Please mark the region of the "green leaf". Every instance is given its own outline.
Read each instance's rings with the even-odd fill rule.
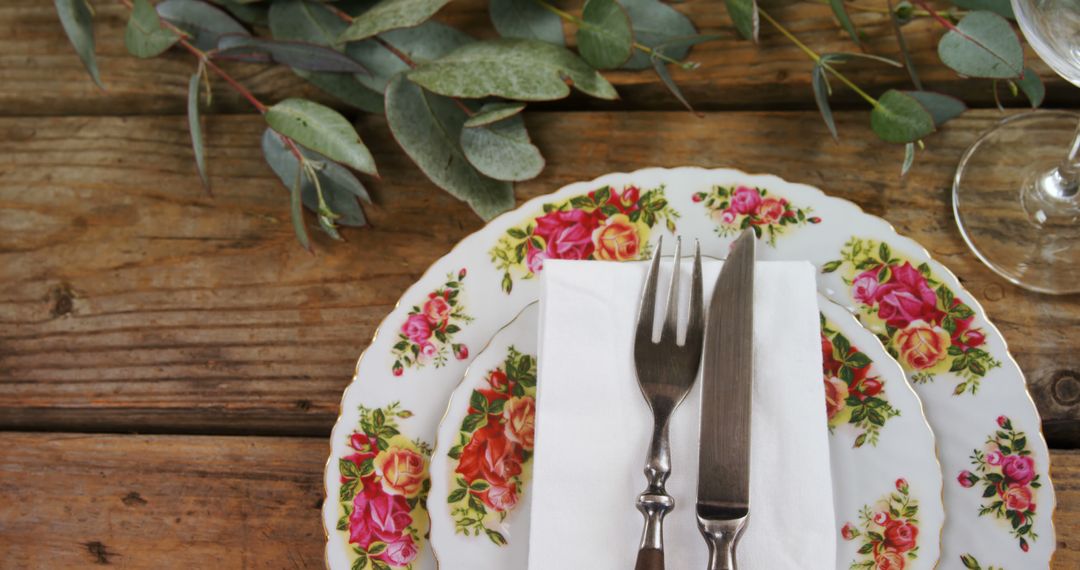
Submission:
[[[388,85],[386,93],[386,115],[390,129],[398,143],[432,182],[452,195],[468,203],[482,218],[489,219],[514,207],[513,185],[486,177],[469,164],[460,145],[460,136],[467,116],[453,101],[425,91],[399,74]]]
[[[311,72],[297,69],[293,69],[294,73],[330,95],[345,103],[363,111],[376,114],[383,114],[384,104],[382,93],[368,89],[354,75],[320,72]]]
[[[181,37],[172,30],[164,28],[158,15],[148,0],[134,0],[132,12],[128,21],[125,34],[125,44],[128,51],[133,55],[140,58],[151,58],[161,54],[178,41]]]
[[[240,34],[247,35],[248,31],[224,11],[206,2],[198,0],[166,0],[156,6],[157,13],[164,19],[182,30],[191,37],[187,40],[200,50],[207,51],[215,49],[221,36],[229,34]]]
[[[465,498],[467,490],[463,488],[458,488],[449,494],[447,501],[450,504],[458,502]]]
[[[366,190],[353,173],[346,168],[312,151],[301,148],[301,153],[306,159],[323,164],[316,170],[327,206],[338,216],[334,222],[347,226],[366,226],[366,218],[357,199],[370,203],[370,198]],[[262,149],[267,162],[286,186],[292,187],[300,170],[299,162],[277,133],[267,128],[262,137]],[[301,201],[304,206],[316,213],[320,210],[315,184],[305,176],[301,180]]]
[[[480,412],[486,412],[488,407],[488,402],[484,395],[480,392],[475,390],[470,394],[470,406],[474,409]]]
[[[496,531],[491,529],[485,528],[485,532],[488,537],[492,542],[498,546],[504,546],[508,543],[505,537],[500,533]]]
[[[1045,97],[1045,86],[1037,73],[1029,67],[1025,67],[1022,75],[1020,79],[1014,80],[1015,83],[1030,101],[1032,108],[1040,107]]]
[[[886,64],[898,68],[903,68],[902,64],[892,59],[867,53],[849,52],[831,52],[820,55],[821,62],[830,64],[835,63],[845,63],[853,59],[866,59]]]
[[[899,91],[889,90],[879,98],[878,104],[871,113],[871,126],[874,132],[883,140],[888,142],[901,143],[913,142],[935,131],[933,116],[914,98]]]
[[[561,17],[546,9],[536,0],[489,0],[489,14],[496,31],[503,37],[525,39],[534,39],[561,46],[565,45],[565,40]]]
[[[759,33],[759,17],[756,0],[724,0],[728,13],[740,35],[744,38],[757,42]]]
[[[960,100],[952,96],[940,93],[928,91],[903,91],[904,94],[908,95],[918,101],[932,116],[935,126],[941,126],[946,122],[958,116],[968,109],[966,105]]]
[[[315,102],[297,98],[291,98],[280,102],[268,109],[265,115],[266,121],[274,130],[291,138],[302,145],[331,159],[345,164],[359,171],[377,176],[377,170],[372,156],[348,120],[335,110]]]
[[[653,56],[649,58],[653,66],[655,72],[665,86],[688,111],[696,113],[692,106],[683,94],[681,90],[669,73],[666,62],[656,55],[655,51]]]
[[[908,72],[913,84],[917,90],[923,90],[923,85],[914,66],[907,43],[902,30],[902,25],[908,21],[901,22],[900,14],[894,8],[891,0],[887,0],[891,24],[903,59],[904,65]],[[910,3],[906,3],[910,10]]]
[[[191,137],[194,155],[198,172],[205,188],[209,191],[210,187],[209,179],[206,172],[205,161],[204,144],[200,118],[199,105],[200,84],[205,68],[200,66],[197,72],[192,75],[189,81],[187,113],[189,129]]]
[[[697,31],[689,18],[669,5],[658,0],[622,0],[618,3],[624,8],[630,20],[633,33],[633,39],[640,44],[650,48],[657,48],[663,46],[663,54],[677,60],[684,59],[693,43],[682,41],[694,37]],[[630,59],[622,65],[622,69],[644,69],[650,66],[650,56],[640,50],[633,50]]]
[[[93,15],[86,0],[54,0],[54,4],[65,33],[92,79],[100,88],[105,89],[100,77],[95,56],[95,45],[93,27]]]
[[[336,527],[337,530],[342,531],[348,530],[348,526],[349,522],[347,515],[343,515],[338,521]]]
[[[373,570],[392,570],[390,566],[385,562],[381,560],[377,559],[370,559]]]
[[[469,118],[464,124],[465,127],[478,127],[488,125],[518,114],[526,107],[524,103],[499,101],[484,104],[479,111]]]
[[[905,176],[910,169],[914,161],[915,155],[915,143],[907,143],[905,146],[905,154],[901,170],[901,177]]]
[[[242,0],[216,0],[219,5],[226,9],[229,13],[242,22],[257,26],[266,27],[268,24],[268,16],[269,6],[260,3],[250,2],[246,2]]]
[[[629,18],[625,10],[614,0],[586,0],[582,14],[582,22],[579,26],[576,35],[579,53],[586,62],[599,69],[611,69],[619,67],[628,61],[633,51],[633,37]]]
[[[361,63],[338,51],[313,43],[283,40],[270,40],[243,35],[225,35],[219,40],[217,57],[232,58],[260,62],[277,62],[297,69],[338,73],[367,74],[367,70]]]
[[[938,45],[939,56],[945,64],[962,75],[971,77],[1016,79],[1022,75],[1024,64],[1023,50],[1018,36],[1007,20],[992,12],[978,11],[969,13],[952,29],[943,36]]]
[[[826,263],[822,265],[821,272],[824,273],[831,273],[837,270],[841,266],[843,265],[843,260],[833,260]]]
[[[812,81],[812,89],[817,106],[822,117],[834,140],[838,140],[838,135],[828,98],[830,93],[825,70],[819,62],[814,65],[811,75]]]
[[[582,92],[603,99],[614,99],[618,96],[611,84],[587,64],[565,48],[534,40],[498,39],[464,45],[438,60],[426,64],[409,73],[409,78],[430,91],[450,97],[476,98],[495,96],[526,101],[562,99],[570,93],[568,82]]]
[[[413,28],[406,28],[383,33],[378,37],[406,55],[415,62],[420,64],[439,58],[459,47],[474,41],[472,37],[446,25],[432,20]],[[346,48],[346,53],[351,57],[362,62],[372,73],[368,76],[357,76],[358,80],[368,87],[380,93],[384,92],[391,78],[401,72],[408,70],[408,66],[375,39],[349,43]]]
[[[1007,18],[1015,20],[1015,15],[1010,0],[952,0],[953,4],[961,8],[968,10],[985,10],[990,11]]]
[[[470,164],[483,174],[497,180],[514,181],[528,180],[536,177],[543,170],[545,162],[538,148],[531,143],[522,118],[518,115],[485,126],[465,128],[461,131],[461,147]]]
[[[430,18],[439,10],[449,2],[449,0],[383,0],[370,9],[357,16],[349,26],[338,38],[338,42],[347,42],[365,39],[390,30],[417,26]]]
[[[830,6],[835,16],[841,25],[856,44],[860,44],[860,42],[857,31],[846,10],[843,0],[829,0]]]

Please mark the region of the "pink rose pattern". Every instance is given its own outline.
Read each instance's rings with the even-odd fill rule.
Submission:
[[[503,365],[489,372],[485,379],[487,386],[472,392],[467,416],[463,419],[457,444],[447,452],[455,469],[450,475],[453,489],[447,497],[457,532],[470,536],[484,535],[498,546],[507,545],[507,538],[498,530],[501,522],[520,500],[531,472],[534,433],[537,359],[510,347]]]
[[[452,342],[454,335],[460,331],[462,325],[473,320],[465,312],[459,296],[468,271],[463,268],[455,274],[449,274],[443,286],[429,294],[422,304],[413,306],[398,333],[398,339],[391,351],[395,359],[392,368],[393,376],[401,376],[406,368],[420,368],[428,364],[440,367],[446,364],[451,357],[462,360],[469,356],[467,345]]]
[[[931,382],[939,373],[951,373],[959,379],[954,394],[976,393],[980,381],[989,370],[1001,366],[1000,362],[985,350],[985,333],[974,324],[976,313],[946,286],[934,277],[927,262],[915,266],[909,261],[894,255],[888,243],[853,237],[843,247],[840,259],[825,263],[821,269],[822,273],[831,273],[843,269],[843,278],[860,309],[860,320],[878,335],[891,355],[899,361],[914,382]]]
[[[850,564],[850,570],[903,570],[910,562],[918,557],[919,537],[918,502],[912,497],[908,483],[903,477],[895,481],[895,490],[872,505],[865,505],[860,512],[857,525],[848,521],[841,529],[841,538],[846,541],[860,541],[857,556]]]
[[[774,247],[776,238],[784,233],[789,227],[821,223],[821,218],[811,215],[812,208],[799,208],[790,204],[786,198],[772,195],[764,188],[739,185],[740,186],[714,186],[707,192],[698,192],[692,196],[692,200],[703,205],[717,224],[716,231],[721,237],[729,237],[749,227],[753,229],[758,238],[765,236],[768,244]]]
[[[858,432],[852,447],[861,447],[865,444],[877,445],[880,432],[890,418],[899,416],[900,412],[891,406],[884,391],[884,381],[875,374],[873,361],[850,342],[834,325],[821,315],[821,339],[823,355],[823,378],[825,383],[826,407],[830,435],[838,425],[852,425]]]
[[[359,428],[350,435],[348,442],[354,453],[339,459],[341,516],[336,529],[346,534],[355,554],[352,568],[406,569],[411,567],[418,554],[427,526],[426,501],[430,486],[426,466],[433,450],[426,442],[409,440],[400,434],[398,420],[411,417],[412,413],[404,409],[396,402],[382,408],[369,408],[361,406]]]
[[[957,477],[957,483],[964,488],[981,487],[984,501],[979,510],[979,516],[989,515],[1008,522],[1011,535],[1018,541],[1019,548],[1026,553],[1029,549],[1029,543],[1037,540],[1038,536],[1032,530],[1037,508],[1038,490],[1041,486],[1040,477],[1036,470],[1036,464],[1027,445],[1027,437],[1025,433],[1014,429],[1010,419],[1000,415],[997,419],[998,429],[987,440],[983,449],[975,449],[971,456],[972,470],[961,471]]]
[[[528,279],[541,272],[545,259],[591,260],[596,259],[618,261],[647,258],[650,254],[648,240],[650,231],[661,221],[671,233],[676,230],[675,221],[680,215],[667,204],[663,186],[644,191],[634,186],[626,186],[621,191],[608,185],[561,202],[544,204],[542,213],[519,225],[509,228],[490,252],[493,263],[503,272],[502,289],[507,293],[511,292],[515,278]]]

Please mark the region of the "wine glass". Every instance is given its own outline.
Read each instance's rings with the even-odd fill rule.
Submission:
[[[1011,116],[983,135],[968,149],[961,160],[954,179],[953,196],[954,213],[961,233],[974,253],[995,272],[1021,287],[1042,293],[1063,294],[1080,292],[1080,115],[1058,111],[1037,111]],[[1056,73],[1080,87],[1080,0],[1011,0],[1016,19],[1032,48]]]

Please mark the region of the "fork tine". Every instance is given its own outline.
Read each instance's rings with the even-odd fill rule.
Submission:
[[[695,239],[695,253],[692,274],[690,309],[685,343],[686,347],[701,347],[705,327],[704,323],[702,263],[701,259],[700,242]]]
[[[665,338],[669,338],[671,342],[677,344],[677,338],[679,311],[678,307],[679,289],[679,280],[681,272],[681,237],[676,237],[676,244],[674,262],[668,292],[665,314],[665,319],[660,338],[662,342]]]
[[[647,274],[645,288],[642,294],[639,309],[636,332],[636,345],[643,346],[643,343],[652,341],[655,317],[655,303],[660,257],[662,249],[662,235],[658,240]]]

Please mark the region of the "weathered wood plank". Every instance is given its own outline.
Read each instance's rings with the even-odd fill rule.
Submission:
[[[217,198],[206,197],[197,181],[183,117],[0,119],[0,428],[65,430],[224,433],[326,434],[336,416],[341,392],[381,318],[427,266],[482,223],[467,208],[427,182],[395,146],[381,120],[372,118],[359,125],[385,177],[369,183],[379,205],[368,209],[374,228],[344,231],[349,243],[333,244],[318,234],[315,257],[296,245],[289,225],[286,192],[262,160],[258,146],[261,123],[255,116],[215,116],[208,123],[209,167]],[[866,127],[866,112],[839,113],[842,142],[833,143],[817,114],[808,112],[713,113],[700,120],[682,112],[578,113],[571,122],[556,114],[533,114],[526,118],[550,165],[541,178],[518,186],[519,201],[547,193],[567,183],[646,166],[729,166],[811,184],[861,205],[925,245],[966,283],[1001,329],[1028,380],[1054,445],[1076,445],[1080,438],[1080,356],[1067,332],[1080,322],[1077,300],[1027,294],[991,274],[967,249],[953,224],[948,189],[960,153],[1000,116],[992,111],[973,112],[931,137],[906,180],[898,178],[902,148],[878,142]]]
[[[96,33],[101,73],[108,90],[102,93],[89,79],[65,37],[51,3],[38,0],[6,0],[0,7],[0,115],[156,114],[185,112],[187,81],[195,66],[192,57],[179,50],[155,60],[139,60],[126,53],[122,38],[128,10],[115,0],[98,1]],[[697,47],[691,57],[702,64],[697,71],[673,73],[689,99],[703,109],[812,108],[808,58],[792,44],[763,22],[761,45],[736,40],[722,0],[691,0],[673,5],[691,17],[701,31],[721,34],[724,39]],[[993,99],[990,81],[963,80],[939,62],[935,46],[943,28],[926,18],[906,26],[905,32],[914,61],[927,87],[960,96],[974,106],[991,106]],[[806,1],[770,7],[771,12],[818,52],[851,51],[857,49],[834,20],[827,5]],[[609,78],[617,85],[623,99],[611,105],[578,97],[559,104],[567,107],[679,109],[679,105],[651,71],[608,73]],[[288,96],[307,96],[326,101],[330,100],[284,68],[249,65],[228,65],[240,81],[269,103]],[[889,87],[911,88],[905,71],[870,62],[851,62],[844,69],[858,83],[878,95]],[[865,36],[866,50],[892,58],[900,55],[889,22],[884,14],[857,12],[852,17]],[[465,0],[449,4],[439,18],[483,38],[494,34],[487,17],[485,0]],[[1029,52],[1029,61],[1047,81],[1049,104],[1076,104],[1075,88],[1065,83]],[[249,105],[222,84],[215,98],[218,111],[250,111]],[[847,89],[837,89],[835,105],[864,107],[864,103]],[[884,9],[885,1],[869,0],[863,4]]]
[[[322,472],[328,449],[324,439],[187,436],[128,436],[2,433],[0,441],[0,566],[12,568],[74,568],[110,563],[126,568],[322,568],[324,543],[319,508],[323,499]],[[1080,451],[1056,451],[1052,453],[1051,473],[1059,501],[1055,519],[1058,546],[1052,568],[1062,570],[1080,567]]]

